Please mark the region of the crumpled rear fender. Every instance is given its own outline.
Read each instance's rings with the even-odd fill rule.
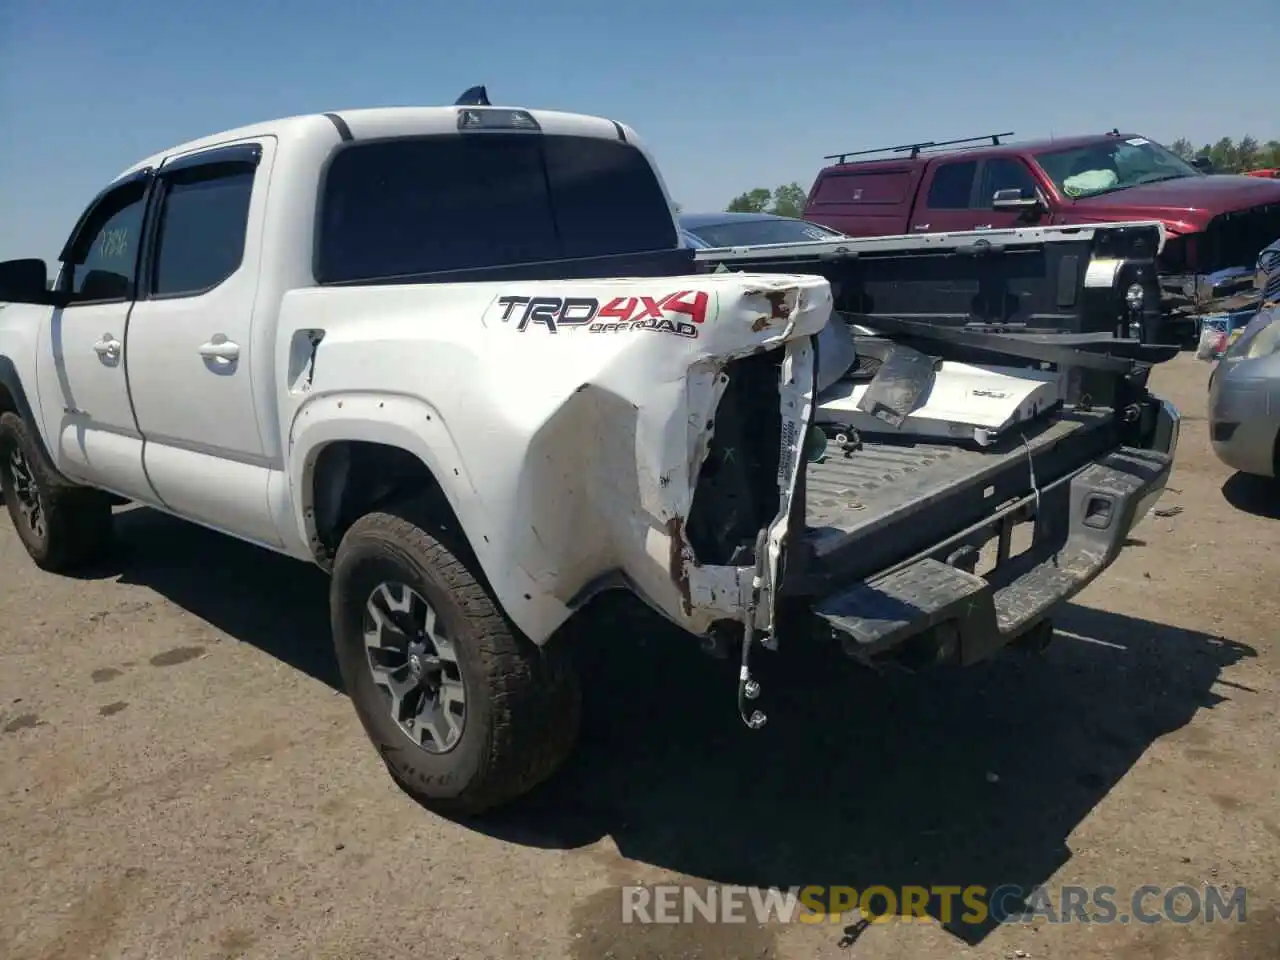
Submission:
[[[299,483],[318,444],[335,439],[381,439],[417,454],[439,479],[507,614],[533,641],[543,643],[572,611],[605,586],[624,585],[683,627],[700,634],[718,619],[743,619],[753,570],[705,562],[695,554],[685,533],[700,469],[715,438],[717,409],[735,361],[786,348],[779,417],[785,439],[775,482],[789,495],[803,460],[799,453],[812,401],[812,341],[827,323],[832,307],[830,285],[821,277],[727,272],[682,277],[311,289],[286,295],[280,329],[281,378],[292,384],[300,407],[288,423],[291,483]],[[785,515],[773,522],[764,580],[775,570],[786,530]],[[291,348],[305,330],[316,331],[318,343],[310,357]],[[377,371],[377,391],[370,391],[369,371]]]
[[[773,623],[769,586],[775,579],[789,528],[789,514],[811,410],[815,359],[812,340],[826,325],[832,306],[828,282],[816,278],[737,276],[738,290],[719,292],[717,312],[700,350],[678,351],[668,339],[644,334],[577,386],[539,422],[521,456],[515,499],[526,524],[513,524],[514,557],[559,600],[572,607],[583,603],[595,590],[624,584],[684,628],[701,635],[717,620],[744,620],[755,571],[752,567],[709,563],[697,556],[686,531],[700,472],[714,436],[717,410],[728,383],[732,362],[774,349],[785,349],[779,407],[772,413],[784,421],[778,473],[781,508],[768,527],[760,626]],[[563,339],[585,340],[591,335],[574,331]]]

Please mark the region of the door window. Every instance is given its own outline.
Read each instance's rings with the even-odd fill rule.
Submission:
[[[979,199],[984,206],[990,205],[996,192],[1001,190],[1018,189],[1022,199],[1032,199],[1035,195],[1036,183],[1025,164],[1017,159],[1005,157],[997,157],[987,160],[984,164]]]
[[[166,178],[159,220],[155,265],[150,292],[153,297],[194,296],[212,289],[231,276],[240,266],[243,256],[255,170],[249,163],[229,164],[223,163],[188,168]]]
[[[61,284],[70,294],[68,305],[122,301],[132,298],[145,208],[146,181],[139,180],[123,186],[103,197],[89,214],[69,249]]]
[[[938,210],[969,208],[971,195],[977,167],[976,160],[939,165],[934,174],[927,198],[927,207]]]

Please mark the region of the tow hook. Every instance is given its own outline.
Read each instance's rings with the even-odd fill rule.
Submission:
[[[767,530],[762,529],[756,539],[756,563],[746,607],[738,685],[738,706],[740,717],[749,730],[758,730],[767,722],[767,714],[755,708],[748,716],[747,701],[755,701],[761,694],[760,684],[750,674],[749,662],[751,647],[755,639],[755,615],[763,582],[763,566],[766,554]]]
[[[748,621],[743,635],[741,664],[739,674],[738,697],[738,706],[740,717],[749,730],[758,730],[767,722],[767,715],[759,709],[753,709],[748,717],[747,710],[747,701],[754,701],[759,697],[761,690],[759,683],[750,675],[749,662],[750,647],[754,640],[754,629],[752,623]],[[754,605],[749,613],[754,614]]]

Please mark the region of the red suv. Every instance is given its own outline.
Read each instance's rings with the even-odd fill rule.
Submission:
[[[1261,249],[1280,237],[1280,182],[1257,177],[1207,174],[1149,138],[1115,131],[1106,134],[1017,143],[1004,142],[1005,134],[936,143],[926,143],[829,156],[835,163],[821,170],[810,190],[804,218],[858,237],[1040,225],[1155,220],[1163,221],[1170,237],[1158,262],[1169,308],[1213,297],[1213,273],[1232,267],[1252,268]],[[889,155],[849,162],[854,156]]]

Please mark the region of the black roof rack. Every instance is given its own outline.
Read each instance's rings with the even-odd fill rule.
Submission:
[[[880,153],[910,153],[910,158],[915,159],[923,150],[990,140],[991,145],[999,146],[1001,137],[1013,137],[1013,131],[942,141],[932,141],[841,153],[823,156],[823,159],[834,160],[842,165],[848,157],[863,156]]]

